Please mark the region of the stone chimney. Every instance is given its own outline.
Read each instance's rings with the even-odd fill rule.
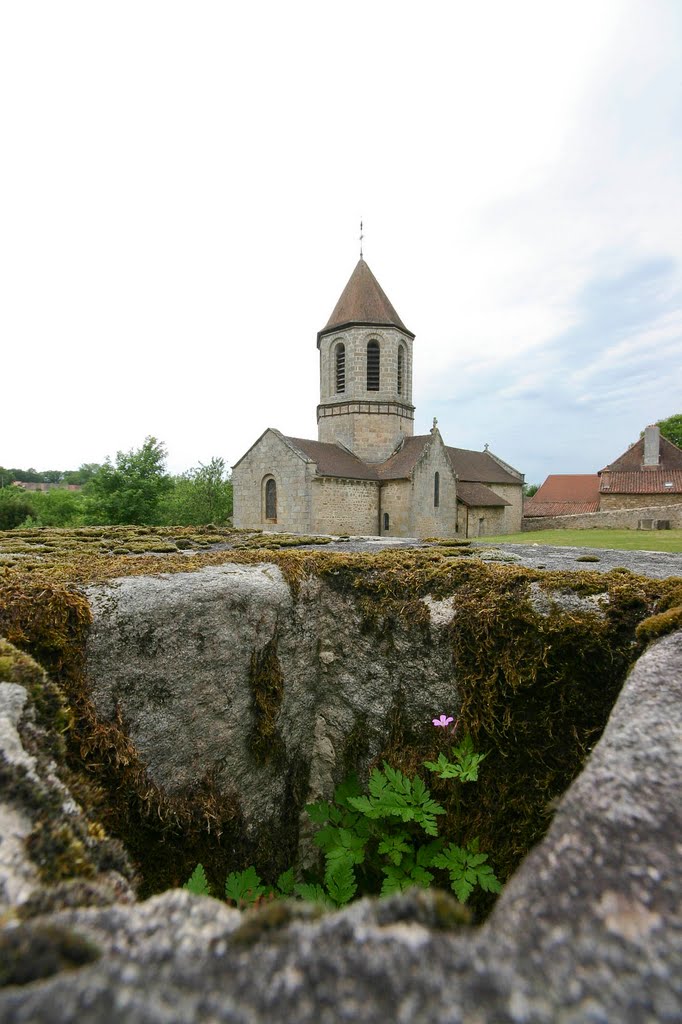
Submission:
[[[644,434],[644,453],[643,468],[655,468],[659,466],[660,460],[660,431],[658,426],[654,424],[646,427]]]

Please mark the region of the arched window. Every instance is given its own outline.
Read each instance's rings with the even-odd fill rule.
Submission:
[[[383,527],[385,531],[389,530],[390,519],[389,518],[389,513],[385,512],[383,515]]]
[[[398,395],[403,395],[404,379],[404,347],[400,344],[398,348],[397,369],[397,391]]]
[[[378,391],[380,388],[380,349],[379,342],[375,340],[370,340],[367,345],[367,391]]]
[[[342,343],[337,343],[335,350],[335,379],[336,393],[340,393],[345,392],[345,345]]]
[[[276,521],[277,517],[277,494],[276,481],[272,478],[268,478],[265,484],[265,519]]]
[[[435,472],[434,479],[434,507],[439,507],[439,482],[440,484],[439,476],[439,472]]]

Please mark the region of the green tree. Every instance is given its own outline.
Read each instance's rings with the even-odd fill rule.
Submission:
[[[83,521],[84,496],[79,492],[75,492],[60,488],[44,492],[35,492],[27,493],[26,497],[32,507],[31,516],[33,525],[53,527],[71,527],[81,525]]]
[[[100,464],[96,463],[85,463],[80,466],[78,470],[71,470],[64,472],[63,477],[64,483],[69,484],[84,485],[102,468]]]
[[[0,489],[0,530],[8,530],[20,526],[27,518],[33,514],[33,506],[27,494],[20,489],[11,486]]]
[[[117,453],[115,465],[108,457],[86,486],[85,521],[94,524],[129,524],[150,525],[158,522],[160,505],[164,496],[173,486],[170,476],[165,473],[166,448],[154,436],[148,436],[140,449]]]
[[[677,446],[682,448],[682,414],[676,414],[657,422],[662,435]]]
[[[531,497],[535,495],[539,488],[539,485],[535,484],[523,484],[523,495],[526,497]]]
[[[161,511],[161,521],[170,525],[202,525],[213,523],[218,525],[226,523],[232,515],[233,501],[232,484],[223,458],[213,457],[207,465],[201,463],[175,479],[173,490],[164,498]]]

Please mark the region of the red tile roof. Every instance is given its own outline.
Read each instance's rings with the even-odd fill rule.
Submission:
[[[318,344],[323,335],[344,326],[355,324],[389,326],[395,326],[411,337],[415,337],[405,326],[365,261],[361,258],[356,266],[339,299],[326,325],[318,334]]]
[[[538,503],[533,499],[529,499],[524,505],[523,513],[524,517],[558,516],[563,515],[575,515],[587,513],[591,513],[599,511],[599,501],[587,502],[542,502]]]
[[[536,493],[529,501],[536,503],[547,502],[598,502],[599,496],[599,474],[557,474],[548,476]]]
[[[535,495],[524,502],[524,516],[531,517],[579,514],[595,512],[599,510],[599,476],[595,474],[558,474],[548,476]]]
[[[662,494],[669,493],[682,495],[682,469],[665,469],[653,468],[653,469],[625,472],[602,471],[601,477],[600,492],[604,494]],[[666,486],[667,482],[672,486]]]

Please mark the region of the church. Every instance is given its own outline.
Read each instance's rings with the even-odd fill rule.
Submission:
[[[232,468],[235,527],[302,534],[356,535],[391,537],[473,537],[521,531],[523,475],[487,449],[476,451],[446,446],[435,422],[427,435],[413,435],[412,377],[415,335],[405,326],[362,255],[326,324],[316,337],[320,356],[320,400],[317,408],[318,440],[291,437],[269,427]]]

